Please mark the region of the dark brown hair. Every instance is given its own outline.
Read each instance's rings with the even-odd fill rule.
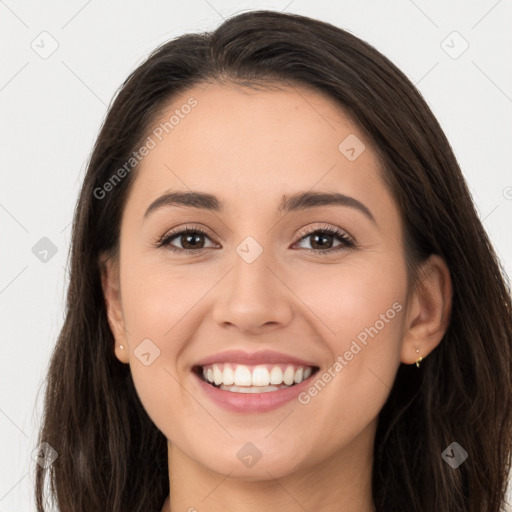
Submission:
[[[59,455],[48,470],[36,465],[36,509],[43,512],[46,476],[50,484],[49,491],[62,512],[138,512],[159,510],[169,492],[166,438],[150,420],[135,391],[129,367],[114,357],[114,339],[108,324],[101,284],[100,255],[116,255],[123,207],[137,168],[130,172],[101,200],[95,194],[130,158],[161,111],[175,95],[192,86],[212,82],[287,84],[312,87],[334,99],[362,130],[381,159],[382,171],[401,213],[411,274],[429,254],[439,254],[449,266],[453,288],[453,302],[449,327],[440,344],[419,367],[401,364],[392,390],[380,414],[375,442],[372,490],[377,512],[499,512],[503,505],[511,459],[512,415],[512,312],[509,283],[479,219],[450,144],[424,99],[403,73],[376,49],[348,32],[327,23],[301,16],[267,11],[251,11],[230,18],[212,33],[183,35],[161,46],[126,79],[110,108],[94,147],[75,212],[71,247],[70,274],[65,321],[52,356],[47,377],[44,416],[37,444],[47,442]],[[444,461],[441,454],[454,440],[468,452],[468,459],[455,469]]]

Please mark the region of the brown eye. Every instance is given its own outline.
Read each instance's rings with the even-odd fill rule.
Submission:
[[[340,230],[329,226],[325,226],[311,231],[302,236],[299,243],[310,239],[310,244],[312,248],[305,248],[307,252],[312,252],[318,254],[331,254],[338,251],[351,248],[355,248],[355,243],[347,234]],[[336,238],[340,243],[336,246],[332,246]]]
[[[191,228],[187,227],[183,229],[174,231],[165,235],[165,237],[158,243],[158,247],[166,247],[174,252],[191,253],[197,252],[202,249],[206,248],[204,242],[203,238],[209,238],[208,234],[199,228]],[[182,247],[177,247],[170,243],[176,238]]]

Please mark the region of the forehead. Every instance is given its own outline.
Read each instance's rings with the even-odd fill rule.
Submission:
[[[271,198],[275,202],[280,201],[284,194],[307,190],[332,190],[358,196],[363,199],[371,188],[384,186],[380,179],[379,161],[365,135],[336,102],[319,91],[299,86],[255,90],[242,86],[210,84],[188,89],[172,99],[151,126],[148,132],[152,147],[142,159],[132,194],[136,195],[140,208],[154,200],[156,194],[172,189],[206,191],[221,198],[232,197],[226,202],[229,209],[232,199],[245,203],[262,204]]]

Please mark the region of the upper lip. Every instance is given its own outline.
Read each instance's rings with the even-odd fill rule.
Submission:
[[[229,362],[249,365],[266,364],[278,363],[291,364],[308,367],[316,367],[314,363],[289,355],[269,350],[265,350],[251,353],[240,350],[227,350],[204,358],[194,364],[194,366],[204,366],[216,363],[220,363]]]

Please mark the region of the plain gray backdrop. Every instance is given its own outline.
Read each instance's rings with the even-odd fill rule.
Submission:
[[[1,67],[0,72],[1,131],[0,172],[0,225],[2,240],[0,259],[1,356],[0,419],[1,470],[0,475],[0,512],[35,511],[33,496],[33,456],[42,407],[43,385],[49,359],[62,324],[67,283],[66,269],[73,210],[91,149],[112,96],[130,72],[160,43],[184,33],[211,30],[229,16],[242,11],[265,8],[312,16],[348,30],[388,56],[417,86],[444,129],[470,187],[476,206],[508,275],[512,275],[512,243],[509,230],[512,210],[512,0],[451,1],[397,0],[382,2],[377,0],[253,1],[199,0],[177,2],[160,0],[103,2],[96,0],[31,2],[0,0]]]

